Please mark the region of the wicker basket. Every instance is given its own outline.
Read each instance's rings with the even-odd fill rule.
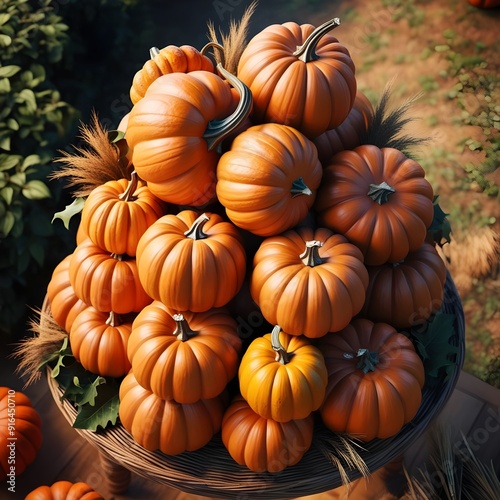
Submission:
[[[132,437],[120,424],[98,433],[77,429],[78,433],[97,448],[103,454],[116,463],[141,476],[192,494],[234,499],[274,499],[291,498],[319,493],[339,487],[343,484],[340,472],[324,452],[327,447],[322,440],[322,432],[317,433],[309,450],[298,464],[276,474],[264,473],[257,474],[235,463],[223,445],[219,435],[215,436],[210,443],[200,450],[175,456],[167,456],[160,452],[149,452],[137,444]],[[465,350],[465,328],[462,305],[453,281],[448,274],[446,281],[443,311],[455,315],[456,321],[453,341],[458,350],[454,370],[451,377],[436,386],[424,388],[422,403],[414,419],[395,436],[382,440],[377,439],[365,444],[359,453],[371,473],[402,455],[423,433],[439,414],[453,392],[463,365]],[[62,390],[54,379],[49,376],[48,381],[52,395],[68,422],[72,424],[77,414],[76,409],[67,401],[61,401]],[[349,480],[354,480],[362,476],[359,470],[349,470]]]

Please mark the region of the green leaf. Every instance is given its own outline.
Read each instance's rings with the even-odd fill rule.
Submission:
[[[80,406],[87,404],[94,406],[98,393],[97,387],[106,383],[106,379],[103,377],[94,375],[94,379],[90,381],[88,380],[80,381],[79,377],[75,376],[73,379],[73,388],[72,395],[69,389],[64,394],[75,403]]]
[[[7,78],[3,78],[1,79],[0,80],[0,93],[9,93],[11,90],[10,80]]]
[[[18,94],[17,100],[26,104],[26,108],[29,113],[34,113],[37,109],[37,105],[36,98],[34,92],[30,89],[22,89]]]
[[[50,190],[44,182],[39,180],[32,180],[27,182],[22,190],[22,194],[28,199],[37,200],[39,199],[50,198],[51,196]]]
[[[458,351],[458,347],[451,344],[450,341],[455,334],[455,315],[444,313],[440,310],[428,324],[425,330],[421,332],[413,331],[411,332],[416,348],[423,360],[426,376],[437,380],[444,373],[446,381],[451,376],[455,367],[455,358]]]
[[[62,219],[65,229],[69,229],[70,219],[75,215],[80,213],[83,209],[85,203],[85,199],[81,197],[77,197],[70,205],[67,205],[63,211],[55,213],[53,218],[52,223],[57,219]]]
[[[25,171],[31,166],[40,164],[41,161],[39,155],[33,154],[28,156],[24,159],[22,164],[21,171]]]
[[[0,14],[0,26],[1,26],[7,23],[11,17],[11,14],[7,13],[4,13]]]
[[[0,78],[9,78],[13,76],[21,70],[21,67],[20,67],[16,65],[9,65],[5,66],[1,66],[0,69]]]
[[[8,128],[14,131],[20,130],[19,129],[19,124],[16,120],[12,118],[8,118],[6,122]]]
[[[0,171],[4,171],[9,170],[16,166],[18,164],[22,157],[19,155],[0,154]]]
[[[14,226],[15,222],[15,218],[12,212],[8,211],[5,214],[4,218],[0,222],[0,235],[4,236],[4,237],[8,235],[11,231]]]
[[[11,144],[10,135],[5,135],[1,137],[0,138],[0,149],[7,150],[5,151],[10,151]]]
[[[9,206],[12,202],[13,197],[14,193],[14,189],[10,186],[6,186],[0,190],[0,197],[2,197]]]
[[[12,44],[12,38],[9,36],[4,34],[0,34],[0,47],[6,47]]]
[[[40,369],[47,365],[52,365],[55,361],[55,365],[52,370],[51,377],[55,379],[60,375],[61,369],[65,367],[66,358],[73,358],[74,360],[71,350],[69,346],[69,338],[65,337],[59,349],[50,354],[40,363],[39,368]]]
[[[74,428],[97,431],[99,427],[104,429],[110,424],[115,425],[118,418],[119,404],[119,385],[113,378],[105,384],[100,385],[97,396],[94,401],[94,405],[87,404],[79,406],[79,411],[73,425]]]
[[[125,136],[125,132],[117,130],[112,130],[107,132],[109,142],[113,144],[118,142],[124,138]]]
[[[434,207],[434,213],[433,220],[427,232],[434,242],[441,246],[451,241],[451,225],[447,217],[449,214],[444,212],[440,206],[438,202],[438,196],[435,196],[433,201]]]

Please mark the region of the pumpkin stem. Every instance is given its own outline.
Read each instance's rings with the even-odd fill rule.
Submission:
[[[196,332],[190,328],[190,327],[182,314],[174,314],[172,317],[176,323],[176,329],[173,333],[177,338],[179,340],[183,342],[187,340],[196,334]]]
[[[239,79],[224,69],[220,63],[216,65],[219,72],[238,92],[240,96],[239,102],[234,112],[229,116],[221,120],[213,120],[209,122],[203,137],[207,142],[209,151],[215,149],[220,153],[220,144],[224,138],[230,134],[241,122],[247,118],[250,113],[252,105],[252,95],[250,89]]]
[[[295,197],[301,195],[308,195],[308,196],[312,195],[312,192],[305,183],[302,177],[297,178],[294,182],[293,180],[291,191],[292,197]]]
[[[209,42],[204,46],[203,47],[200,52],[201,55],[206,55],[205,52],[210,48],[215,48],[219,51],[220,55],[220,64],[225,67],[225,58],[224,47],[220,44],[214,41],[211,42]]]
[[[372,198],[372,200],[376,202],[381,205],[387,202],[389,195],[397,191],[387,183],[384,181],[378,185],[374,184],[370,184],[370,188],[367,194]]]
[[[310,34],[301,46],[299,46],[293,54],[295,56],[300,60],[306,63],[318,59],[318,55],[316,53],[316,48],[319,41],[325,34],[340,25],[340,18],[334,18],[319,26]]]
[[[348,353],[344,353],[344,358],[349,359],[359,358],[356,368],[362,370],[366,374],[370,371],[375,371],[375,367],[379,361],[379,356],[377,352],[371,352],[367,349],[364,348],[360,348],[355,355]]]
[[[301,254],[299,256],[304,264],[311,267],[322,264],[323,260],[319,255],[319,250],[318,252],[319,247],[323,246],[323,242],[315,240],[307,241],[305,251]]]
[[[271,340],[272,348],[276,353],[276,361],[282,364],[286,364],[290,361],[290,357],[282,345],[279,340],[279,335],[281,331],[281,326],[275,325],[271,333]]]
[[[153,59],[158,55],[160,54],[160,50],[156,47],[152,47],[149,52],[151,60],[152,59]]]
[[[208,220],[210,220],[209,216],[204,213],[198,217],[193,223],[191,227],[183,234],[186,236],[194,240],[207,239],[208,235],[202,231],[203,227]]]
[[[129,182],[125,191],[117,197],[121,200],[127,202],[131,201],[135,201],[137,197],[134,197],[134,194],[137,188],[138,182],[137,174],[135,170],[131,172],[131,178]]]
[[[118,326],[120,324],[118,316],[112,311],[111,311],[105,323],[106,325],[114,327]]]
[[[122,261],[123,259],[123,254],[121,254],[111,253],[111,257],[117,260]]]

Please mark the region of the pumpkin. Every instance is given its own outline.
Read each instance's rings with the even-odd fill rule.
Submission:
[[[143,98],[151,83],[161,76],[167,74],[179,72],[182,73],[187,73],[198,70],[203,70],[213,72],[214,68],[212,61],[195,48],[189,45],[183,45],[179,47],[173,45],[169,45],[159,50],[154,46],[150,51],[150,60],[146,61],[141,69],[134,75],[130,92],[130,97],[133,105]]]
[[[83,482],[78,482],[74,483],[62,480],[54,483],[50,486],[43,485],[30,492],[25,498],[25,500],[104,500],[104,498],[90,486]]]
[[[311,412],[317,410],[323,402],[327,380],[327,371],[322,354],[306,337],[290,335],[281,330],[280,326],[276,325],[271,332],[253,340],[242,357],[238,373],[241,394],[252,410],[262,417],[280,422],[287,422],[308,417]]]
[[[132,326],[132,322],[121,317],[113,312],[101,312],[92,307],[88,307],[76,316],[71,329],[69,337],[72,353],[77,361],[87,370],[104,377],[120,377],[126,375],[131,367],[127,354],[127,346]]]
[[[223,392],[228,382],[237,375],[241,342],[237,332],[237,322],[226,312],[217,308],[201,313],[172,314],[161,302],[155,301],[143,309],[134,320],[128,346],[128,354],[136,379],[141,386],[151,391],[160,398],[188,404],[204,399],[214,398]]]
[[[478,8],[485,9],[494,8],[500,6],[500,0],[468,0],[468,3],[473,6]]]
[[[161,217],[145,232],[138,245],[137,252],[137,261],[140,280],[147,293],[173,310],[179,312],[185,311],[200,312],[225,305],[236,295],[244,280],[246,268],[246,254],[237,228],[232,224],[223,220],[219,215],[207,212],[200,215],[192,210],[184,210],[175,215],[171,214]]]
[[[404,425],[412,420],[420,405],[425,376],[423,364],[412,343],[408,338],[386,323],[374,323],[366,319],[356,319],[341,332],[331,333],[318,340],[317,345],[324,357],[328,371],[328,382],[325,399],[320,409],[321,418],[326,427],[334,432],[345,433],[364,441],[369,441],[375,438],[388,438],[399,432]]]
[[[309,24],[299,25],[293,22],[269,25],[249,41],[241,56],[238,64],[237,77],[251,89],[254,102],[252,116],[256,123],[273,122],[284,124],[296,128],[310,138],[315,138],[327,130],[339,126],[347,117],[354,103],[356,92],[355,66],[348,51],[337,39],[326,33],[340,24],[339,18],[335,18],[316,28]]]
[[[178,205],[202,206],[215,198],[216,167],[220,154],[217,148],[223,139],[233,131],[249,114],[252,100],[248,88],[218,65],[219,69],[228,82],[215,74],[204,71],[196,71],[188,73],[173,73],[159,77],[149,88],[145,96],[131,109],[126,132],[127,141],[132,151],[132,161],[139,176],[148,183],[149,189],[162,200]],[[238,89],[241,97],[238,106],[234,110],[234,101],[228,81]]]
[[[240,465],[246,466],[251,470],[258,473],[265,472],[276,473],[299,462],[312,443],[314,423],[313,413],[303,419],[284,422],[277,422],[271,419],[265,419],[253,411],[241,395],[237,395],[227,409],[223,417],[221,433],[223,443],[233,459]]]
[[[342,150],[350,150],[362,144],[374,115],[374,111],[373,107],[365,94],[358,90],[353,106],[348,116],[338,127],[329,130],[312,140],[318,151],[318,156],[321,163],[326,166],[333,155]]]
[[[218,199],[226,208],[226,213],[233,223],[239,227],[261,236],[268,236],[280,233],[296,225],[306,216],[314,201],[316,192],[322,178],[322,168],[317,156],[317,149],[303,134],[288,126],[272,123],[251,127],[237,136],[234,140],[229,151],[223,154],[217,166],[217,183],[216,190]]]
[[[133,172],[130,180],[124,179],[107,182],[94,188],[87,198],[81,216],[81,223],[82,229],[95,244],[110,253],[135,256],[138,241],[147,228],[155,221],[164,214],[165,206],[163,202],[153,195],[145,183],[137,178],[137,174]]]
[[[422,326],[432,314],[437,312],[441,306],[443,298],[446,275],[446,266],[433,244],[425,243],[414,252],[409,253],[405,259],[396,263],[388,263],[378,266],[367,266],[369,275],[369,284],[367,289],[366,300],[361,315],[373,321],[380,321],[388,323],[399,329]]]
[[[42,443],[41,419],[39,413],[33,407],[29,398],[24,393],[5,387],[0,387],[0,481],[20,475],[34,461]]]
[[[408,253],[417,249],[424,241],[434,214],[432,185],[425,179],[425,171],[416,161],[408,158],[401,151],[391,148],[381,148],[371,145],[361,145],[353,150],[338,152],[332,159],[324,171],[322,184],[316,198],[315,207],[318,217],[318,223],[344,235],[361,249],[367,265],[378,265],[388,262],[397,262],[405,258]]]
[[[118,314],[127,314],[131,312],[138,312],[153,300],[145,291],[140,282],[135,258],[124,255],[117,255],[111,254],[97,246],[88,238],[76,247],[70,259],[69,268],[70,281],[76,295],[87,304],[103,312],[108,312],[112,311]]]
[[[212,399],[203,399],[191,404],[181,404],[171,400],[164,400],[144,388],[136,381],[132,370],[122,381],[119,392],[119,418],[124,427],[139,445],[150,451],[159,450],[168,455],[175,455],[188,451],[195,451],[205,446],[220,429],[227,402],[227,395],[224,393]]]
[[[362,308],[365,298],[365,291],[368,284],[368,273],[364,265],[361,251],[344,237],[325,228],[314,229],[304,226],[264,240],[254,257],[250,288],[252,297],[260,308],[265,319],[272,324],[278,324],[289,334],[318,338],[331,331],[338,331],[345,327]]]
[[[55,322],[67,332],[69,332],[76,316],[88,306],[86,303],[77,297],[71,284],[69,273],[69,266],[72,255],[67,256],[55,267],[47,287],[47,296],[50,306],[52,316]]]

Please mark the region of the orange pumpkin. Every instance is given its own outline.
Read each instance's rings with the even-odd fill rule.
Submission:
[[[93,189],[87,198],[85,202],[81,217],[81,223],[82,229],[95,244],[110,253],[135,256],[138,241],[147,228],[155,221],[164,214],[165,204],[155,196],[151,192],[144,182],[137,178],[137,174],[133,172],[130,180],[124,179],[109,181]]]
[[[151,297],[145,292],[138,275],[136,259],[132,257],[111,254],[94,244],[89,238],[76,247],[71,257],[69,268],[70,281],[76,295],[84,302],[102,312],[108,312],[112,311],[118,314],[126,314],[132,312],[137,312],[152,301]]]
[[[494,8],[500,6],[500,0],[468,0],[468,3],[473,6],[478,8],[485,9]]]
[[[324,228],[314,229],[304,226],[264,240],[254,257],[254,267],[251,278],[251,295],[260,308],[265,319],[272,324],[278,324],[289,334],[318,338],[331,331],[338,331],[345,327],[362,308],[365,298],[365,291],[368,284],[368,273],[364,265],[361,251],[344,237]]]
[[[396,263],[387,263],[380,266],[368,266],[369,278],[365,304],[361,313],[362,316],[372,320],[386,322],[399,329],[422,326],[432,314],[437,312],[442,304],[446,274],[446,268],[445,264],[433,244],[425,243],[415,251],[409,253],[405,259]]]
[[[335,18],[316,28],[309,24],[299,25],[293,22],[288,22],[281,25],[274,24],[267,27],[251,39],[242,54],[238,64],[237,77],[251,89],[254,102],[252,116],[256,123],[274,122],[292,126],[311,138],[317,137],[329,129],[339,126],[347,117],[354,103],[356,91],[355,67],[347,49],[334,37],[326,33],[340,24],[339,19]]]
[[[34,461],[42,443],[41,419],[39,413],[33,407],[29,398],[24,393],[5,387],[0,387],[0,481],[20,475]]]
[[[304,336],[294,336],[283,332],[279,326],[275,326],[272,332],[257,338],[249,345],[242,358],[238,374],[241,395],[248,403],[252,410],[262,417],[280,422],[287,422],[308,417],[312,411],[317,410],[323,402],[327,380],[327,372],[323,357],[320,351]]]
[[[318,152],[318,157],[323,165],[327,166],[330,159],[338,152],[344,150],[350,150],[362,144],[364,137],[367,133],[369,126],[373,119],[374,113],[373,107],[365,94],[358,90],[356,96],[353,107],[347,117],[338,127],[328,130],[313,140]]]
[[[200,206],[214,200],[215,195],[216,165],[220,156],[217,147],[249,114],[251,103],[251,96],[247,87],[221,68],[224,76],[239,90],[241,97],[238,107],[234,111],[234,101],[229,83],[217,75],[206,71],[195,71],[187,74],[173,73],[159,77],[149,88],[145,96],[131,109],[126,133],[128,145],[133,149],[132,160],[137,173],[155,195],[165,201],[181,205]]]
[[[130,92],[130,97],[133,105],[143,98],[150,85],[158,78],[163,75],[177,72],[184,73],[188,73],[197,70],[203,70],[213,72],[214,68],[212,61],[206,56],[201,53],[195,48],[189,45],[183,45],[179,47],[173,45],[169,45],[159,50],[154,46],[150,51],[150,60],[146,61],[143,66],[134,76]]]
[[[317,151],[313,144],[303,134],[288,126],[276,124],[265,124],[251,127],[237,136],[234,140],[229,151],[223,154],[217,166],[217,198],[226,208],[226,213],[233,223],[239,227],[261,236],[268,236],[278,234],[296,225],[306,216],[314,201],[316,192],[322,178],[322,168],[317,156]]]
[[[25,498],[25,500],[104,500],[104,498],[90,486],[83,482],[79,482],[73,483],[69,481],[58,481],[49,486],[43,485],[30,492]]]
[[[132,326],[132,321],[123,319],[114,313],[101,312],[92,307],[88,307],[75,317],[69,337],[72,353],[86,370],[104,377],[120,377],[126,375],[131,367],[127,354],[127,346]]]
[[[76,316],[88,306],[86,303],[77,297],[71,284],[69,273],[69,266],[72,255],[70,254],[63,259],[55,268],[47,287],[47,296],[50,306],[52,316],[56,323],[60,326],[67,332],[69,332]]]
[[[312,443],[314,423],[314,419],[312,414],[303,419],[284,422],[277,422],[271,419],[266,419],[255,413],[241,396],[237,395],[233,400],[224,415],[221,432],[222,440],[233,459],[239,464],[247,467],[251,470],[258,473],[265,472],[276,473],[299,462]]]
[[[137,250],[137,261],[140,280],[147,293],[173,310],[178,312],[187,311],[200,312],[225,305],[236,295],[244,280],[246,268],[246,254],[237,228],[214,213],[205,213],[201,215],[191,210],[185,210],[175,215],[166,215],[156,221],[144,234],[139,243]]]
[[[356,319],[340,332],[329,334],[319,340],[317,345],[324,357],[328,371],[328,383],[325,399],[319,413],[326,427],[334,432],[345,433],[365,441],[369,441],[375,438],[387,438],[393,436],[414,417],[420,405],[425,377],[423,363],[417,354],[411,341],[388,324],[382,323],[374,323],[365,319]]]
[[[135,441],[141,446],[150,451],[159,450],[168,455],[175,455],[188,451],[195,451],[205,446],[220,429],[226,405],[227,396],[225,393],[213,399],[201,400],[191,404],[182,404],[169,400],[164,400],[144,388],[136,381],[132,370],[122,381],[119,392],[120,403],[119,410],[119,418],[126,430],[131,433]]]
[[[180,403],[194,403],[199,400],[213,398],[221,394],[230,380],[237,374],[241,341],[238,336],[236,321],[226,312],[217,308],[201,313],[172,314],[161,302],[155,301],[140,312],[134,321],[128,345],[128,355],[131,362],[134,374],[141,386],[163,399],[174,400]]]
[[[425,171],[416,161],[408,158],[401,152],[392,148],[379,148],[372,145],[362,145],[351,151],[341,151],[334,156],[324,171],[322,184],[316,198],[315,206],[318,216],[318,223],[344,235],[362,250],[366,265],[378,265],[388,262],[396,262],[405,258],[408,253],[417,249],[424,241],[434,213],[432,185],[425,179]]]

